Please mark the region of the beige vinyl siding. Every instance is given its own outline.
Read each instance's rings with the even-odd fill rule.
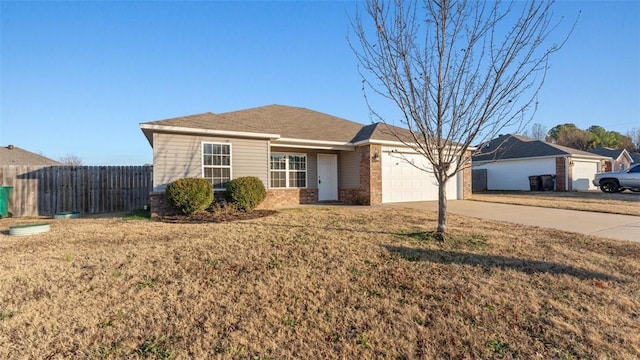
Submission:
[[[318,177],[317,172],[317,153],[328,154],[338,154],[338,151],[326,150],[320,150],[301,148],[277,147],[271,147],[271,153],[282,153],[307,154],[307,188],[317,188],[317,181]],[[338,161],[340,164],[340,154],[338,157]]]
[[[360,147],[355,151],[340,151],[339,154],[339,188],[344,189],[355,188],[359,188],[360,184]]]
[[[202,177],[202,143],[207,142],[223,144],[231,144],[231,153],[232,179],[244,176],[255,176],[259,178],[267,185],[268,181],[268,142],[264,140],[212,137],[191,135],[160,133],[156,132],[153,139],[154,147],[154,191],[164,191],[167,184],[178,179],[188,177]]]

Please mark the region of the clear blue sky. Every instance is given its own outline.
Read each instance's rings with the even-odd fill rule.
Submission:
[[[308,108],[369,124],[368,110],[363,99],[356,61],[346,39],[349,28],[348,16],[355,13],[357,2],[206,2],[26,2],[0,1],[0,146],[11,144],[56,159],[69,154],[79,156],[86,165],[136,165],[152,162],[152,150],[139,128],[139,123],[210,111],[217,113],[277,103]],[[549,127],[571,121],[582,129],[594,124],[623,133],[640,125],[640,2],[559,1],[555,11],[572,19],[582,10],[577,29],[566,46],[550,60],[552,67],[540,97],[539,109],[533,121]]]

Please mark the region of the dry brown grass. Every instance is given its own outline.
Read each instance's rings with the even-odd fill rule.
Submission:
[[[640,193],[635,193],[627,191],[620,193],[608,194],[597,191],[583,192],[512,192],[504,191],[500,192],[490,192],[474,193],[472,200],[501,203],[545,207],[573,210],[591,211],[609,213],[640,216]]]
[[[333,207],[289,209],[270,217],[235,223],[177,224],[116,219],[86,219],[51,221],[51,232],[23,238],[6,236],[7,227],[26,220],[5,219],[0,222],[0,252],[0,358],[236,358],[240,359],[327,358],[413,358],[635,359],[640,356],[640,245],[556,231],[450,216],[451,237],[444,244],[431,240],[425,231],[435,228],[435,213],[402,209]]]

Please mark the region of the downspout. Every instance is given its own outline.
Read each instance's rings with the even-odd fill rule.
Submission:
[[[267,139],[267,164],[266,183],[267,183],[265,187],[267,191],[271,189],[270,177],[271,173],[270,167],[271,161],[271,139]]]
[[[566,156],[568,157],[565,157],[565,191],[571,191],[572,189],[572,187],[570,183],[569,184],[569,179],[570,165],[571,161],[570,160],[570,156]]]

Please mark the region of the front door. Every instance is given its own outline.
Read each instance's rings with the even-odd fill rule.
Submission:
[[[337,154],[317,154],[317,161],[318,185],[318,201],[338,201],[338,187],[337,164]]]

